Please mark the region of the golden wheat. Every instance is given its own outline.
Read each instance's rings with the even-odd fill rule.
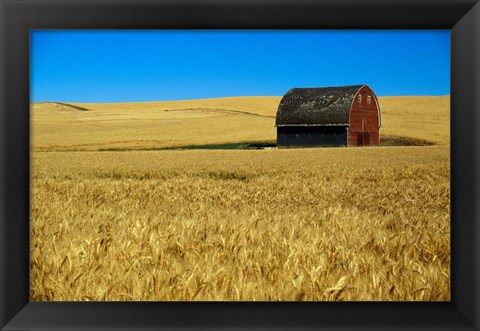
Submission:
[[[32,146],[35,151],[58,151],[116,149],[139,149],[175,146],[213,144],[249,141],[276,141],[275,114],[281,97],[240,97],[182,101],[105,104],[72,104],[89,110],[83,111],[63,105],[52,103],[32,104]],[[382,114],[381,136],[397,136],[427,140],[439,144],[449,144],[449,97],[379,97]]]
[[[156,145],[140,133],[133,135],[134,129],[144,126],[147,134],[169,146],[218,141],[248,141],[263,134],[269,140],[264,119],[273,127],[272,118],[247,114],[221,112],[217,109],[236,110],[267,115],[254,108],[256,100],[245,98],[246,108],[234,100],[222,100],[223,104],[180,104],[180,109],[195,108],[172,113],[176,116],[194,116],[190,120],[178,119],[181,128],[197,131],[163,131],[155,132],[154,127],[169,127],[162,121],[149,120],[148,116],[171,116],[160,111],[155,114],[113,110],[105,105],[86,112],[50,105],[35,105],[32,113],[31,299],[36,301],[55,300],[292,300],[318,301],[341,300],[450,300],[450,209],[448,129],[448,110],[442,97],[438,109],[403,102],[387,104],[383,123],[397,124],[389,129],[393,135],[429,140],[438,144],[432,146],[251,150],[172,150],[150,151],[134,150]],[[401,118],[414,115],[400,112],[425,109],[447,120],[431,124],[431,129],[416,134],[415,126],[400,126]],[[126,149],[122,151],[99,151],[100,146]],[[223,123],[231,128],[231,136],[223,137]],[[140,109],[141,104],[124,104],[125,108]],[[246,132],[242,130],[256,121],[259,125]],[[209,136],[216,128],[217,138]]]

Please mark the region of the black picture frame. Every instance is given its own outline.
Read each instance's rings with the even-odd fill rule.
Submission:
[[[452,0],[382,0],[311,0],[205,1],[121,0],[81,1],[76,0],[0,0],[1,47],[0,62],[0,326],[2,330],[185,329],[203,330],[236,329],[319,329],[382,329],[479,330],[479,218],[480,158],[479,154],[480,8],[478,1]],[[422,302],[409,303],[365,302],[281,303],[259,302],[89,302],[29,302],[29,65],[29,29],[216,29],[451,29],[451,302]]]

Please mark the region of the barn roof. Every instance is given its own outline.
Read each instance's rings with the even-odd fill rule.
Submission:
[[[351,86],[332,87],[312,88],[294,88],[288,91],[281,100],[277,111],[276,120],[276,126],[329,126],[333,125],[344,126],[348,126],[351,106],[356,94],[364,85],[355,85]]]

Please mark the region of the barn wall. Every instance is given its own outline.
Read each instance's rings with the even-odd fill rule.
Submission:
[[[287,127],[277,127],[277,145],[280,146],[347,146],[347,127],[339,126],[326,126],[304,127],[299,127],[289,126]]]
[[[355,98],[350,115],[350,126],[348,132],[348,146],[355,146],[359,145],[359,135],[365,139],[367,135],[369,138],[369,145],[379,145],[379,113],[373,91],[368,86],[364,86],[360,90]],[[369,95],[371,98],[371,103],[366,102]],[[361,95],[361,103],[358,99],[358,95]]]

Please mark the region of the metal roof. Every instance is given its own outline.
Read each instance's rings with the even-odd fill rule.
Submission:
[[[351,106],[356,94],[364,85],[354,85],[352,86],[310,88],[294,88],[288,91],[281,100],[277,111],[276,120],[276,126],[348,126]]]

